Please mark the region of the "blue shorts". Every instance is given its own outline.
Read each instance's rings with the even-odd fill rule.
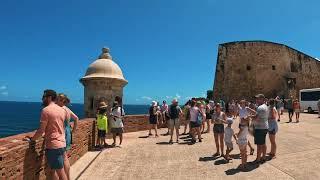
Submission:
[[[62,169],[64,166],[64,156],[65,148],[60,148],[58,149],[46,149],[46,155],[48,164],[51,169]]]
[[[276,120],[273,120],[268,122],[269,126],[268,132],[270,133],[268,134],[275,135],[278,131],[278,125]]]

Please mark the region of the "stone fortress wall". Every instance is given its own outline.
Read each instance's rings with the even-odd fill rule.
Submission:
[[[27,135],[31,136],[35,133],[33,132],[20,134],[4,138],[0,138],[0,179],[37,179],[47,179],[49,175],[45,155],[43,139],[37,140],[35,145],[31,145],[27,142],[22,140]],[[88,151],[93,150],[97,135],[96,123],[95,119],[89,118],[79,121],[77,132],[73,136],[73,143],[71,148],[68,152],[68,157],[71,164],[73,164]],[[139,131],[147,130],[149,123],[149,115],[131,115],[129,116],[125,116],[124,121],[124,129],[125,133]],[[111,138],[110,133],[107,137]]]
[[[218,46],[218,53],[215,77],[213,89],[215,98],[222,98],[228,101],[232,99],[239,99],[243,98],[250,99],[255,95],[262,92],[267,97],[273,98],[278,95],[283,98],[287,98],[291,95],[297,98],[300,89],[316,88],[320,87],[320,61],[299,51],[285,45],[266,41],[239,41],[221,44]]]

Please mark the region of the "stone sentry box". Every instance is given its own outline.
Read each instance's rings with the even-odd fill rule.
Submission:
[[[128,82],[124,77],[122,71],[118,65],[113,61],[111,55],[108,53],[110,52],[109,48],[103,48],[102,53],[97,60],[92,63],[88,68],[84,77],[79,80],[84,85],[84,109],[86,117],[95,117],[96,113],[97,105],[98,107],[99,102],[104,101],[108,104],[110,108],[116,96],[121,97],[122,99],[123,93],[123,88]]]

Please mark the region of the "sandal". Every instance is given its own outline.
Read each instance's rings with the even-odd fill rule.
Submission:
[[[268,153],[268,155],[272,158],[270,159],[274,159],[276,155],[272,153]]]
[[[250,155],[253,155],[254,154],[254,150],[253,147],[250,151]]]
[[[171,140],[170,139],[169,144],[173,144],[173,141]]]
[[[113,143],[112,146],[115,147],[116,145],[117,144]]]

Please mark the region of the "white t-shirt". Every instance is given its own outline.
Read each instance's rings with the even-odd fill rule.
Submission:
[[[224,138],[225,142],[230,143],[232,143],[232,137],[234,134],[234,132],[232,128],[227,126],[225,129],[225,137]]]
[[[199,112],[199,108],[197,107],[191,107],[190,110],[190,121],[195,122],[197,121],[198,116]]]
[[[242,118],[247,118],[249,114],[245,106],[243,109],[240,105],[239,107],[239,117]]]
[[[242,130],[238,137],[238,143],[239,145],[243,145],[243,144],[247,143],[247,138],[249,131],[248,132],[248,127],[246,126],[242,126],[241,128]]]
[[[117,108],[113,108],[111,115],[116,116],[110,121],[111,123],[111,127],[114,128],[123,128],[124,124],[123,126],[122,118],[125,114],[125,113],[122,107],[115,107]]]
[[[260,105],[257,109],[257,112],[258,120],[254,122],[255,129],[267,129],[269,128],[268,123],[269,109],[267,105],[265,104]]]

